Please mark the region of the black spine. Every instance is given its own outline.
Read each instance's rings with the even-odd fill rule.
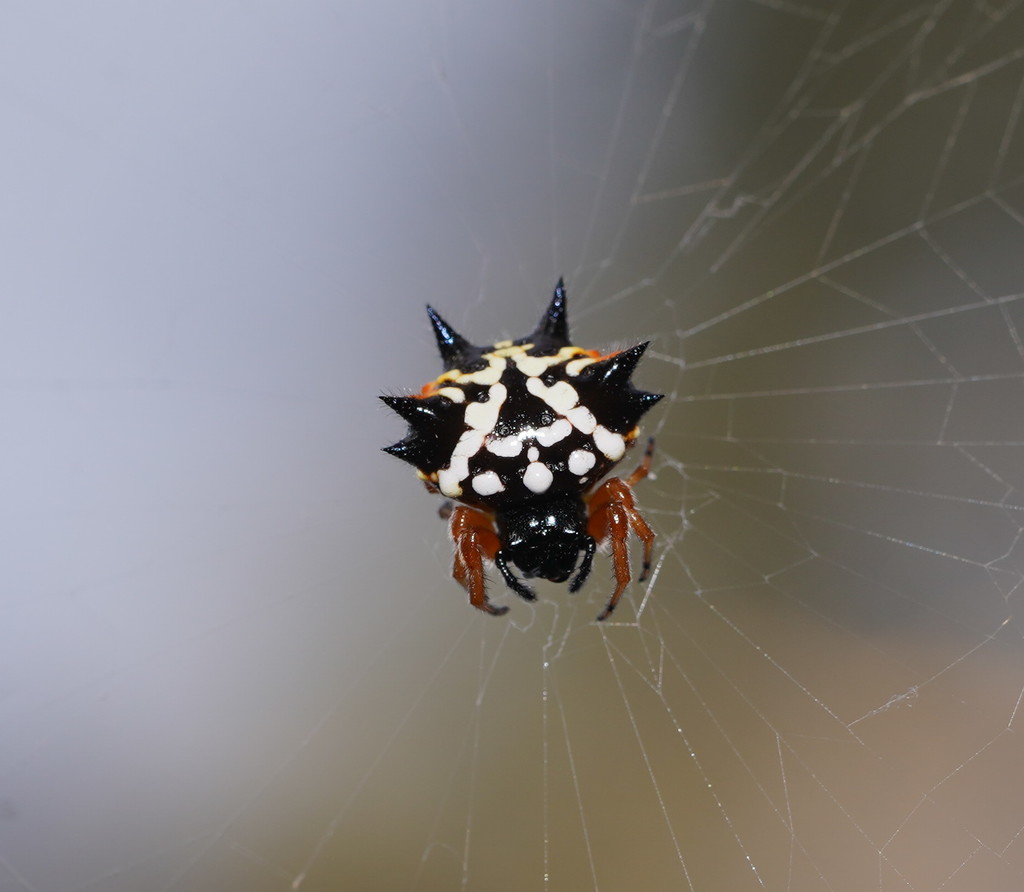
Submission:
[[[427,310],[436,338],[439,351],[443,361],[445,371],[461,367],[466,364],[471,354],[477,352],[473,345],[455,331],[433,308],[428,305]]]
[[[548,349],[560,348],[570,345],[567,312],[567,295],[563,280],[561,277],[555,287],[552,299],[534,332],[527,338],[539,346]]]

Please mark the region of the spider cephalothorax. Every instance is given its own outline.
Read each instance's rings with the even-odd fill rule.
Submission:
[[[635,507],[631,486],[647,474],[654,442],[650,442],[642,463],[625,482],[615,477],[594,488],[621,459],[638,434],[640,417],[663,396],[636,389],[629,380],[648,343],[607,355],[569,343],[565,287],[560,279],[550,304],[535,331],[526,337],[482,347],[470,344],[428,306],[445,372],[413,396],[380,397],[410,424],[407,437],[384,450],[412,464],[429,489],[461,504],[450,513],[450,530],[455,546],[454,577],[468,590],[473,606],[499,615],[509,608],[492,606],[485,593],[484,561],[493,561],[512,590],[531,601],[535,595],[509,568],[510,561],[526,576],[564,582],[579,568],[569,587],[576,592],[586,579],[597,544],[611,542],[617,586],[600,620],[613,610],[630,578],[626,540],[631,528],[645,546],[644,576],[649,566],[654,535]]]

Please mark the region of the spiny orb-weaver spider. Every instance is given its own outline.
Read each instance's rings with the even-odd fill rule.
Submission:
[[[564,582],[576,571],[568,590],[578,592],[588,577],[597,545],[611,546],[616,587],[598,621],[609,617],[631,578],[627,546],[630,529],[644,545],[643,581],[650,567],[655,534],[637,509],[631,487],[647,475],[654,447],[650,438],[641,463],[625,480],[615,476],[598,485],[638,437],[640,417],[664,396],[636,389],[629,380],[649,342],[606,355],[574,346],[569,341],[565,285],[560,278],[550,304],[535,331],[525,337],[484,346],[473,346],[427,306],[444,367],[444,373],[415,395],[379,397],[410,424],[407,437],[383,450],[413,465],[429,491],[461,504],[442,508],[455,547],[453,578],[467,590],[472,606],[498,616],[510,608],[491,604],[486,593],[485,562],[494,562],[510,590],[532,602],[536,594],[511,571],[510,562],[526,577]]]

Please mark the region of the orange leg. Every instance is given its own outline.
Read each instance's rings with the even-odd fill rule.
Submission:
[[[627,542],[630,529],[644,544],[643,566],[639,581],[643,581],[650,570],[655,533],[639,513],[630,487],[649,473],[654,441],[651,437],[641,463],[625,481],[617,477],[609,479],[596,490],[588,501],[588,533],[600,543],[611,542],[616,587],[604,611],[596,618],[600,621],[607,618],[615,608],[631,578]]]
[[[655,441],[653,437],[649,437],[641,462],[626,480],[626,484],[631,487],[647,476],[649,472],[653,454]]]
[[[501,545],[490,517],[481,511],[463,506],[457,506],[451,513],[449,530],[455,546],[453,576],[468,592],[471,605],[493,615],[502,615],[508,611],[508,606],[496,607],[487,600],[483,559],[494,560]]]

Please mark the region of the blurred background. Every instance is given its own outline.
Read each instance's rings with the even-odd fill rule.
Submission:
[[[0,237],[0,891],[183,890],[1010,890],[1024,887],[1021,603],[1024,464],[1024,12],[1021,1],[655,0],[130,3],[6,4],[0,19],[3,151]],[[450,548],[437,506],[406,466],[378,450],[405,432],[376,394],[413,392],[440,371],[423,305],[429,302],[469,339],[480,343],[530,332],[564,274],[575,342],[608,350],[653,341],[636,383],[668,395],[647,418],[658,452],[637,497],[658,535],[652,578],[631,588],[610,623],[593,622],[613,587],[605,556],[581,594],[545,583],[532,606],[491,585],[511,612],[499,620],[472,610],[450,575]]]

